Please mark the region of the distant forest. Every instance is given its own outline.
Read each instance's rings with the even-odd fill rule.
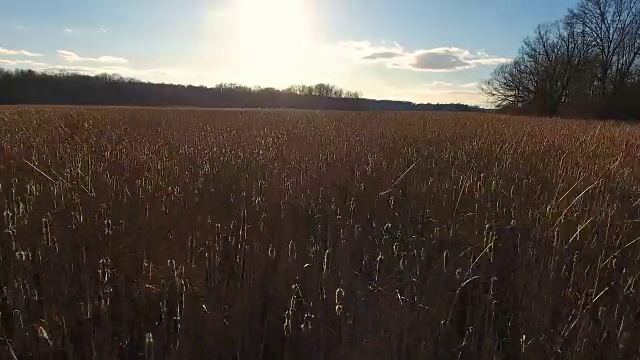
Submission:
[[[176,106],[222,108],[277,108],[343,110],[406,110],[429,111],[481,111],[481,108],[460,104],[418,104],[406,101],[376,100],[362,98],[360,93],[345,90],[329,84],[297,85],[281,90],[273,88],[255,88],[234,84],[220,84],[214,87],[152,83],[110,74],[103,74],[94,76],[65,72],[38,72],[30,70],[0,70],[0,104],[44,104],[67,105],[112,105],[135,106]]]
[[[575,8],[569,10],[565,17],[555,22],[539,25],[530,37],[525,39],[514,61],[497,67],[489,80],[484,83],[482,89],[498,108],[511,112],[553,116],[560,115],[586,117],[640,119],[640,0],[581,0]]]

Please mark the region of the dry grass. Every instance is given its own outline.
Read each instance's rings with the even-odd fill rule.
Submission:
[[[563,121],[465,114],[218,111],[133,109],[11,108],[0,111],[0,207],[3,211],[0,245],[0,359],[352,359],[606,359],[633,358],[640,350],[640,127],[612,122]]]

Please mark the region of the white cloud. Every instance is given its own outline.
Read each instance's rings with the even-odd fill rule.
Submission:
[[[68,62],[94,62],[112,64],[127,64],[128,60],[124,58],[111,56],[101,56],[97,58],[86,57],[82,57],[73,52],[65,50],[58,50],[57,52],[59,56],[63,59]]]
[[[395,43],[393,47],[380,46],[376,46],[367,41],[344,41],[339,44],[349,55],[353,60],[369,62],[379,62],[384,63],[389,67],[415,71],[434,72],[450,72],[468,69],[480,66],[496,65],[510,61],[510,59],[492,56],[481,50],[474,53],[469,50],[455,47],[444,47],[429,49],[424,49],[413,51],[405,51],[399,44]]]
[[[7,55],[20,55],[32,57],[39,57],[43,55],[36,53],[34,53],[24,50],[15,50],[7,49],[0,47],[0,54]]]
[[[73,29],[69,28],[65,28],[64,27],[63,32],[69,34],[73,32]]]
[[[104,33],[106,33],[107,32],[105,28],[101,27],[100,26],[99,30]]]
[[[47,66],[47,64],[39,62],[37,62],[29,60],[12,60],[0,59],[0,64],[9,65],[7,66],[26,65],[36,67],[40,67]]]

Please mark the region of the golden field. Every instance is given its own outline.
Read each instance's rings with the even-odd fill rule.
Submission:
[[[615,359],[637,357],[640,344],[640,126],[626,123],[512,117],[486,114],[280,111],[215,111],[182,109],[16,107],[0,109],[0,208],[3,212],[0,242],[0,359]]]

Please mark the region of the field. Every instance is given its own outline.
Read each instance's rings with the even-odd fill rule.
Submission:
[[[0,109],[0,208],[3,212],[0,243],[0,359],[617,359],[638,356],[640,345],[640,126],[625,123],[546,119],[458,113],[372,113],[108,108],[12,108]]]

